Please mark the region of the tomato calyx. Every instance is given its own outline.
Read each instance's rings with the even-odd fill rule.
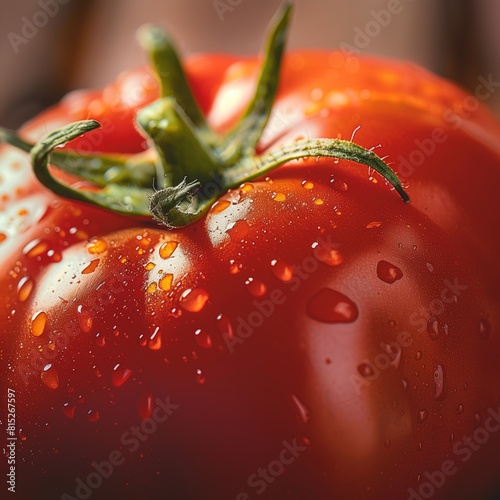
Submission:
[[[254,96],[237,124],[225,135],[218,134],[209,127],[190,89],[179,57],[168,35],[156,26],[145,26],[139,32],[139,42],[148,53],[160,83],[160,98],[137,112],[136,121],[139,129],[148,141],[150,148],[135,155],[79,155],[74,152],[56,150],[66,143],[100,126],[94,119],[76,122],[52,132],[34,146],[26,142],[13,132],[0,130],[0,139],[30,153],[35,174],[41,183],[61,196],[89,203],[124,214],[152,218],[170,229],[183,227],[200,219],[223,193],[246,182],[260,177],[288,161],[308,157],[327,157],[349,160],[366,165],[383,176],[395,189],[405,202],[410,201],[394,171],[375,153],[346,140],[325,138],[301,140],[260,155],[256,154],[257,145],[270,117],[279,82],[280,69],[292,6],[287,2],[276,17],[267,42],[263,63]],[[75,188],[58,180],[49,167],[50,163],[95,185],[95,189]]]

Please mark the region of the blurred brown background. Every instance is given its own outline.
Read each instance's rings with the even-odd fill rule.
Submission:
[[[134,38],[137,27],[146,22],[159,22],[168,29],[185,55],[195,52],[226,52],[238,54],[254,54],[261,49],[265,30],[272,16],[281,4],[281,0],[26,0],[20,1],[0,0],[0,125],[15,128],[72,89],[84,87],[100,87],[113,80],[119,71],[146,63],[146,59]],[[492,75],[493,80],[500,81],[500,0],[295,0],[295,11],[288,44],[289,49],[318,47],[334,49],[346,43],[362,52],[412,60],[473,90],[478,77]],[[500,91],[485,102],[500,116]],[[395,10],[387,23],[380,11]],[[369,32],[368,42],[359,35],[360,31]]]

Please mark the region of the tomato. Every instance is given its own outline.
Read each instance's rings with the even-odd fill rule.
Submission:
[[[5,144],[1,150],[1,346],[7,440],[7,486],[24,499],[144,498],[209,499],[312,499],[489,498],[498,486],[498,460],[500,449],[500,330],[500,216],[492,205],[500,179],[500,126],[478,99],[495,89],[483,78],[475,98],[413,64],[323,51],[299,51],[285,55],[271,117],[257,145],[257,154],[271,162],[267,152],[306,148],[314,137],[351,139],[385,159],[399,175],[411,200],[406,204],[380,175],[345,158],[303,157],[218,191],[195,220],[170,230],[140,212],[128,215],[55,194],[36,179],[27,154]],[[27,150],[49,132],[75,121],[93,118],[103,125],[57,149],[44,183],[58,192],[60,182],[78,192],[97,193],[94,171],[82,182],[64,153],[140,155],[136,171],[149,172],[155,152],[166,152],[141,132],[133,117],[158,98],[160,89],[150,68],[127,72],[103,92],[77,92],[28,123],[17,136],[3,132],[5,139]],[[191,89],[212,130],[230,135],[251,100],[261,60],[207,55],[188,59],[185,68]],[[188,158],[194,148],[184,135],[176,139]],[[35,166],[43,163],[41,142],[31,150]],[[254,129],[245,129],[236,139],[244,142]],[[116,169],[104,173],[113,182]]]

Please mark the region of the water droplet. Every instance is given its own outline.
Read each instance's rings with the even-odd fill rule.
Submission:
[[[41,373],[41,380],[48,388],[53,389],[57,389],[59,385],[59,378],[58,373],[55,367],[51,364],[46,364]]]
[[[384,442],[384,444],[386,448],[390,448],[391,444],[391,440],[390,439],[386,439]],[[369,487],[366,488],[369,489]]]
[[[284,202],[286,199],[286,195],[282,193],[274,193],[273,200],[279,202]]]
[[[369,378],[367,377],[372,377],[374,374],[373,368],[367,363],[361,363],[357,368],[358,372],[364,377]]]
[[[473,423],[474,427],[478,427],[481,424],[482,418],[480,414],[481,413],[475,413],[474,416],[474,421]]]
[[[359,317],[359,312],[357,306],[350,298],[338,291],[328,288],[323,288],[309,299],[306,306],[307,314],[312,318],[319,321],[329,323],[347,323],[355,321]]]
[[[418,360],[422,359],[423,354],[422,351],[417,351],[416,354],[416,359]]]
[[[308,408],[307,408],[295,394],[292,394],[292,400],[294,404],[300,418],[305,425],[308,421],[309,421],[310,417]]]
[[[162,244],[159,249],[159,253],[161,258],[166,260],[167,259],[172,255],[178,246],[180,244],[176,241],[169,241]]]
[[[392,344],[380,344],[384,346],[386,352],[389,356],[391,359],[390,364],[393,368],[397,369],[399,366],[401,361],[402,351],[402,350],[399,344],[395,343],[390,343]]]
[[[320,198],[314,198],[313,200],[313,204],[317,205],[318,206],[322,205],[324,204],[324,200]]]
[[[98,410],[92,410],[92,409],[88,411],[87,416],[87,420],[92,423],[93,423],[97,422],[100,418],[100,415]]]
[[[162,342],[160,328],[156,327],[148,342],[148,345],[149,349],[154,350],[158,350],[161,348]]]
[[[87,251],[91,254],[100,254],[106,251],[107,249],[107,245],[106,243],[103,239],[99,238],[92,238],[87,245]]]
[[[200,347],[207,348],[211,348],[212,346],[212,340],[209,334],[204,331],[200,329],[199,329],[195,331],[195,336],[196,342]]]
[[[290,281],[293,277],[293,266],[290,265],[283,261],[276,260],[271,261],[272,271],[275,277],[280,280],[284,282]]]
[[[154,403],[153,395],[149,392],[146,391],[141,394],[138,401],[138,412],[141,419],[144,420],[150,417],[152,414]]]
[[[491,331],[491,326],[488,320],[488,319],[484,318],[484,317],[479,319],[479,333],[481,338],[483,339],[487,339],[490,337]]]
[[[261,281],[250,277],[245,282],[248,291],[252,296],[256,297],[260,297],[266,294],[267,288],[265,284]]]
[[[312,190],[314,187],[314,183],[310,181],[304,180],[303,180],[301,184],[304,189],[308,190]]]
[[[231,204],[231,202],[227,200],[217,200],[212,206],[210,210],[213,213],[220,213],[227,209]]]
[[[47,318],[47,314],[43,311],[38,311],[32,316],[31,325],[31,329],[33,336],[37,337],[42,335],[44,331],[46,324]]]
[[[381,227],[382,223],[383,222],[374,221],[368,224],[367,224],[366,228],[369,229],[377,228]]]
[[[380,260],[377,265],[377,274],[378,278],[387,283],[392,284],[403,277],[403,274],[400,268],[384,260]]]
[[[201,311],[204,307],[209,298],[208,293],[204,289],[198,288],[193,289],[188,289],[183,292],[180,298],[179,303],[182,308],[187,311],[192,312],[197,312]]]
[[[227,226],[226,231],[230,237],[233,242],[239,242],[243,240],[248,234],[250,230],[249,224],[244,220],[240,220],[236,222],[231,223]]]
[[[242,267],[241,264],[237,264],[234,260],[230,260],[230,264],[229,271],[231,274],[235,274],[239,273]]]
[[[226,315],[222,314],[219,314],[216,319],[217,323],[217,327],[219,331],[225,339],[232,339],[234,338],[234,334],[232,325],[229,319]]]
[[[96,336],[96,343],[99,347],[103,347],[105,344],[105,337],[103,334],[99,333],[97,333]]]
[[[18,296],[19,302],[25,302],[29,298],[34,286],[34,281],[30,277],[26,276],[19,281],[17,289]]]
[[[439,338],[448,336],[449,332],[449,328],[448,324],[444,323],[436,318],[437,317],[433,316],[427,321],[427,331],[431,339],[431,340],[435,340]]]
[[[419,411],[419,413],[418,417],[420,422],[424,422],[428,417],[428,413],[426,409],[423,409]]]
[[[319,244],[315,245],[313,244],[314,251],[314,255],[319,261],[324,263],[330,266],[338,266],[344,262],[344,257],[342,253],[338,249],[332,248],[327,245],[323,245]]]
[[[254,187],[252,183],[247,183],[249,182],[242,184],[240,188],[240,192],[243,194],[244,193],[246,193],[254,189]]]
[[[49,246],[48,242],[44,240],[39,239],[35,239],[26,245],[23,249],[23,254],[30,258],[34,258],[40,256],[48,250]]]
[[[93,321],[90,311],[86,307],[82,305],[78,305],[77,309],[78,317],[78,321],[80,328],[84,333],[88,333],[92,329]]]
[[[434,397],[437,399],[444,395],[444,371],[442,365],[437,365],[437,366],[434,372],[434,376],[435,392]]]
[[[94,259],[83,269],[81,273],[84,274],[89,274],[94,272],[97,268],[99,264],[100,260],[101,259]]]
[[[455,412],[455,414],[458,414],[456,415],[463,413],[464,409],[464,405],[463,404],[459,404]]]
[[[197,369],[195,379],[197,383],[201,385],[205,384],[206,380],[206,376],[203,373],[201,369]]]
[[[121,387],[128,379],[132,375],[132,370],[129,369],[119,364],[117,364],[113,369],[111,376],[111,380],[114,386]]]
[[[63,406],[63,413],[69,418],[73,418],[75,413],[76,407],[76,405],[68,403],[65,403]]]
[[[434,267],[431,263],[427,262],[426,264],[426,268],[427,268],[429,272],[433,272],[434,271]]]
[[[173,280],[173,274],[166,274],[159,280],[158,285],[159,283],[159,288],[164,291],[169,291],[171,288]]]
[[[145,233],[137,235],[136,237],[139,247],[142,247],[142,249],[147,249],[151,244],[151,240],[147,234],[147,232],[145,232]]]

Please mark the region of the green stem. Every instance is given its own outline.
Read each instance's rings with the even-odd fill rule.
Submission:
[[[149,54],[153,68],[154,68],[160,83],[160,97],[167,97],[175,96],[177,101],[191,121],[197,128],[204,130],[208,130],[208,126],[200,109],[190,90],[188,82],[179,56],[169,36],[162,28],[152,25],[146,25],[141,28],[138,33],[138,38],[141,45],[145,51]]]
[[[381,174],[396,190],[404,202],[408,202],[409,198],[402,186],[397,176],[383,160],[374,153],[349,141],[337,139],[304,139],[285,146],[277,150],[266,153],[259,157],[249,159],[235,168],[223,172],[223,181],[225,186],[234,187],[239,185],[244,181],[251,180],[262,176],[279,166],[289,161],[309,157],[328,157],[352,161],[366,165]]]
[[[50,160],[51,164],[69,173],[103,187],[111,183],[122,185],[134,185],[140,187],[150,188],[153,184],[155,177],[155,168],[156,160],[149,150],[133,155],[114,155],[102,154],[98,156],[77,153],[70,150],[66,151],[55,150],[51,153]],[[0,142],[5,142],[27,153],[31,151],[34,145],[25,141],[15,132],[5,129],[0,129]]]
[[[121,186],[114,184],[110,184],[99,190],[95,191],[76,189],[57,180],[51,173],[49,167],[49,156],[54,149],[79,136],[100,126],[99,122],[91,120],[73,123],[51,133],[31,149],[31,155],[34,172],[39,181],[44,185],[60,196],[89,203],[121,213],[132,215],[148,215],[148,204],[152,189],[148,192],[142,188]]]
[[[281,64],[286,40],[286,34],[291,15],[292,7],[290,3],[286,3],[276,17],[264,51],[265,57],[254,96],[243,115],[235,126],[224,139],[224,145],[221,156],[228,165],[236,163],[245,154],[253,154],[270,116],[278,88]]]
[[[373,152],[348,141],[326,138],[296,141],[277,150],[257,156],[256,147],[269,118],[278,87],[280,66],[285,44],[285,37],[291,14],[291,5],[287,2],[277,16],[269,35],[263,64],[254,96],[240,120],[230,132],[222,137],[210,130],[190,89],[179,58],[168,36],[160,28],[146,27],[140,33],[141,42],[148,51],[160,81],[161,97],[137,113],[137,123],[151,146],[148,150],[131,156],[107,155],[82,155],[69,151],[53,151],[57,147],[99,126],[98,122],[91,120],[74,123],[55,131],[34,146],[24,141],[15,133],[0,129],[0,139],[30,153],[35,173],[40,182],[59,195],[92,204],[124,214],[146,216],[162,223],[168,228],[180,228],[199,220],[222,193],[243,183],[263,176],[288,161],[308,157],[326,157],[353,161],[374,169],[390,183],[405,202],[410,201],[397,176],[385,162]],[[62,183],[50,170],[49,163],[93,183],[95,188],[75,189],[72,185]]]
[[[139,112],[137,116],[137,121],[151,141],[157,152],[159,158],[157,175],[158,187],[176,186],[186,178],[193,180],[197,179],[201,183],[209,182],[216,172],[222,170],[223,166],[216,153],[207,146],[199,136],[196,129],[183,109],[173,97],[159,99]]]

